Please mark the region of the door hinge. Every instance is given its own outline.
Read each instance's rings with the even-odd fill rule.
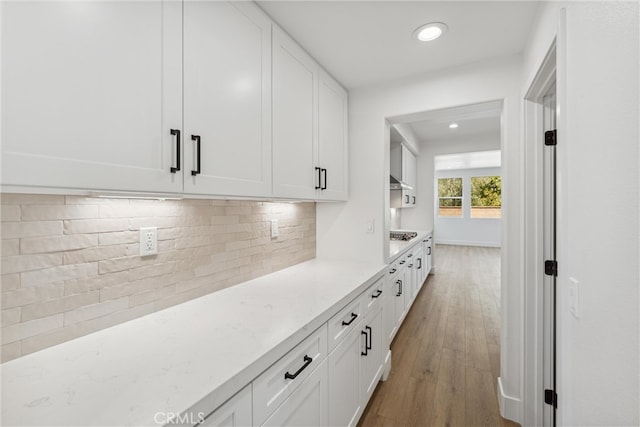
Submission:
[[[544,264],[545,274],[546,275],[553,276],[557,276],[558,270],[558,265],[557,261],[553,260],[546,260]]]
[[[557,145],[557,139],[556,134],[557,136],[557,130],[553,129],[555,130],[550,130],[545,132],[545,145],[548,146],[553,146]]]
[[[544,392],[544,398],[545,404],[552,405],[556,408],[557,408],[557,392],[556,394],[554,390],[549,389],[545,389]]]

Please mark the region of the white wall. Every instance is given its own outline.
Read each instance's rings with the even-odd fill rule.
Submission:
[[[432,186],[434,194],[437,194],[437,178],[452,178],[459,177],[463,179],[463,218],[440,217],[434,212],[435,219],[434,236],[435,243],[459,245],[499,247],[501,243],[501,219],[495,218],[471,218],[471,191],[470,182],[472,177],[483,176],[501,176],[501,168],[480,168],[476,169],[447,170],[436,171],[435,178],[429,183],[425,182],[421,184]],[[437,195],[432,200],[432,205],[437,207]]]
[[[382,263],[388,259],[388,230],[384,223],[389,221],[389,131],[385,118],[438,109],[498,100],[503,100],[501,143],[504,184],[503,191],[501,302],[502,309],[501,350],[501,380],[503,392],[502,400],[509,400],[509,416],[518,419],[522,387],[523,324],[521,295],[523,278],[521,254],[522,202],[522,176],[520,142],[520,117],[521,57],[515,56],[485,61],[461,67],[424,75],[382,86],[360,88],[349,92],[349,142],[350,174],[349,202],[340,204],[317,204],[317,257],[332,258],[336,257]],[[364,233],[366,219],[375,219],[376,228],[373,234]]]
[[[558,258],[559,264],[558,287],[558,384],[560,425],[640,425],[640,350],[639,285],[640,281],[639,224],[639,47],[638,2],[573,2],[565,4],[567,21],[561,18],[560,4],[546,4],[525,55],[524,93],[540,64],[554,37],[558,36],[558,159]],[[570,277],[579,281],[579,318],[574,318],[569,311]]]

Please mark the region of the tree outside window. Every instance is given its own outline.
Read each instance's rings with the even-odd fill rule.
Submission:
[[[483,176],[481,177],[471,177],[471,218],[501,218],[501,176]]]
[[[439,206],[438,208],[439,216],[444,217],[453,217],[460,218],[463,216],[462,205],[462,197],[463,193],[462,178],[438,178],[438,188]]]

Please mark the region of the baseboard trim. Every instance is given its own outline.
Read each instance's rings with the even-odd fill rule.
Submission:
[[[459,241],[436,240],[434,244],[451,245],[467,246],[488,247],[501,247],[500,243],[487,242]]]
[[[502,384],[501,377],[498,377],[497,381],[498,393],[499,408],[500,414],[503,418],[516,422],[522,425],[521,412],[522,404],[521,400],[507,395],[505,393]]]

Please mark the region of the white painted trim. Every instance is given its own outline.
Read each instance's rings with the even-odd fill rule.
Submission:
[[[387,353],[384,361],[383,370],[382,374],[381,381],[387,381],[388,378],[391,370],[391,361],[392,353],[390,349],[389,349]]]
[[[436,240],[435,241],[436,244],[449,245],[469,246],[486,247],[501,247],[500,244],[490,243],[485,242],[463,241]]]
[[[502,384],[501,377],[498,377],[497,381],[498,393],[498,399],[500,414],[502,417],[516,422],[521,423],[521,417],[520,410],[522,406],[521,400],[505,394]]]

